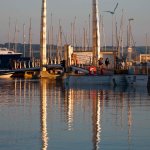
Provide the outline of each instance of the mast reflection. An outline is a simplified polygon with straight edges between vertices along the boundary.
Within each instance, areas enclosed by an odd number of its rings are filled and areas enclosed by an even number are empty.
[[[128,101],[128,141],[130,145],[131,141],[131,134],[132,120],[132,111],[130,101]]]
[[[40,80],[40,99],[41,103],[40,107],[41,115],[40,120],[41,118],[41,129],[42,145],[42,150],[47,150],[48,144],[48,140],[47,125],[47,79],[44,79],[44,78]]]
[[[93,133],[93,141],[92,139],[93,143],[93,150],[98,150],[100,148],[99,145],[101,139],[100,135],[101,131],[101,126],[100,122],[101,118],[100,99],[101,95],[99,94],[103,94],[95,91],[93,91],[93,95],[95,95],[93,98],[93,112],[92,117]]]
[[[72,130],[73,126],[72,128],[73,124],[73,111],[74,113],[73,106],[73,99],[74,101],[73,96],[73,90],[69,90],[68,101],[68,130]]]
[[[67,129],[70,130],[68,131],[73,130],[73,123],[74,117],[73,119],[74,111],[74,97],[73,99],[74,90],[72,89],[68,89],[70,90],[65,91],[65,105],[67,120]]]

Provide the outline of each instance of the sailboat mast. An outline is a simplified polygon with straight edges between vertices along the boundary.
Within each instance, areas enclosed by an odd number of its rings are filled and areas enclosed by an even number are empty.
[[[32,42],[31,29],[32,31],[31,23],[31,19],[30,17],[30,21],[29,32],[29,56],[31,59],[32,55]]]
[[[16,40],[17,32],[17,22],[16,20],[15,27],[14,40],[14,45],[15,43],[14,47],[15,53],[17,50],[17,44]]]
[[[58,42],[57,46],[58,44],[57,49],[57,55],[56,53],[57,57],[58,64],[62,56],[62,28],[59,20],[59,26],[58,38]]]
[[[50,44],[50,54],[49,52],[50,56],[50,59],[52,59],[52,52],[54,48],[53,47],[53,20],[52,16],[53,17],[51,12],[51,22],[50,35],[50,39],[51,43]]]
[[[24,49],[23,54],[25,58],[25,52],[26,54],[25,49],[25,24],[23,24],[23,45]]]
[[[91,22],[90,24],[91,18],[89,13],[89,36],[88,39],[89,37],[88,46],[88,50],[90,50],[90,45],[91,47],[90,43],[91,45],[90,37],[91,39],[91,33],[90,32],[91,32],[90,28],[91,30]]]
[[[92,32],[93,38],[92,36],[93,42],[92,40],[93,48],[93,65],[97,66],[98,59],[100,58],[100,32],[99,17],[99,13],[98,4],[98,0],[93,0],[93,4],[92,11],[93,16],[92,20],[93,18],[92,23],[92,28],[93,34]]]
[[[50,32],[48,28],[48,39],[47,52],[47,56],[48,54],[47,59],[49,59],[50,55]]]
[[[148,49],[148,37],[146,32],[146,61],[147,63],[147,59]]]
[[[129,27],[128,32],[128,41],[129,39],[128,44],[129,44],[128,51],[128,58],[130,62],[132,59],[132,46],[131,35],[132,37],[131,29],[131,21],[135,20],[132,18],[129,19],[129,24],[128,29]],[[134,38],[132,38],[132,39],[133,39]]]
[[[8,49],[10,49],[10,16],[9,18],[9,26],[8,39]]]
[[[41,20],[41,24],[40,39],[40,55],[41,67],[41,71],[46,71],[46,67],[45,69],[44,64],[45,66],[47,61],[46,56],[46,0],[42,0],[42,5]]]

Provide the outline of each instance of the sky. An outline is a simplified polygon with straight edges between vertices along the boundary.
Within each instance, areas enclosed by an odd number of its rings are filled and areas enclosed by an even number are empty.
[[[132,28],[132,32],[136,46],[142,45],[144,46],[146,42],[146,33],[148,38],[147,39],[149,44],[150,38],[150,0],[99,0],[99,8],[100,14],[103,18],[103,26],[105,37],[105,41],[106,45],[111,45],[112,25],[112,15],[104,11],[108,10],[112,11],[115,7],[118,2],[118,6],[115,13],[115,19],[119,28],[121,20],[122,12],[123,10],[124,22],[124,27],[123,31],[124,35],[124,41],[126,41],[126,31],[129,18],[133,18],[132,25],[131,23]],[[29,28],[30,17],[32,20],[32,43],[36,44],[40,44],[40,28],[41,10],[41,6],[42,0],[1,0],[0,9],[0,18],[1,22],[0,29],[0,43],[4,43],[8,41],[9,21],[10,17],[10,41],[13,42],[15,28],[15,24],[17,24],[18,36],[18,42],[23,43],[23,24],[25,24],[26,42],[27,44],[28,40]],[[61,25],[63,30],[64,40],[67,36],[68,40],[71,32],[71,23],[75,21],[75,25],[76,39],[79,45],[81,43],[83,35],[83,28],[88,28],[89,16],[92,12],[92,0],[47,0],[47,28],[49,29],[51,24],[53,24],[54,29],[55,43],[57,40],[59,21]]]

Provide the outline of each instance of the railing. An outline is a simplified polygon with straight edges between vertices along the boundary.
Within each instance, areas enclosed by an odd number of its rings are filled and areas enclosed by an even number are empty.
[[[11,62],[11,67],[14,71],[14,69],[18,69],[29,68],[40,67],[40,59],[34,59],[36,58],[29,60],[19,60]],[[61,60],[56,60],[56,58],[54,59],[47,59],[47,61],[46,65],[60,64]]]

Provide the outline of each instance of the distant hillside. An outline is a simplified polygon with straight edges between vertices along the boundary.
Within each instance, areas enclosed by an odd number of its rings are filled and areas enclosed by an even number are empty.
[[[144,46],[138,46],[134,48],[136,49],[135,50],[139,53],[144,54],[142,53],[146,53],[146,47]],[[38,53],[39,53],[40,49],[40,44],[32,44],[32,49],[35,54]],[[24,49],[24,45],[20,43],[17,43],[17,52],[19,52],[23,53]],[[26,53],[28,53],[29,49],[29,44],[27,44],[25,45]],[[8,49],[8,43],[4,43],[6,44],[0,44],[0,47],[7,47]],[[10,43],[10,48],[13,49],[14,49],[15,45],[14,43]],[[108,51],[112,49],[112,47],[111,46],[107,46],[106,49],[107,51],[108,49]],[[150,47],[147,48],[148,52],[149,54],[150,52]],[[57,49],[57,45],[52,46],[55,48],[53,49]],[[104,50],[106,48],[103,47],[102,49]],[[77,50],[79,48],[78,46]],[[82,49],[81,47],[80,49]]]

